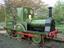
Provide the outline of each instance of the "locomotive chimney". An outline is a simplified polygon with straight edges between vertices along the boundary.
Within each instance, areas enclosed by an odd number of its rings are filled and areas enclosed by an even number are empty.
[[[52,7],[49,7],[49,17],[52,17]]]

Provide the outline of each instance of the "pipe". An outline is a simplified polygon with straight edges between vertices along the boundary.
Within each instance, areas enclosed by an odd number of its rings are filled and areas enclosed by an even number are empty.
[[[52,7],[49,7],[49,17],[52,17]]]

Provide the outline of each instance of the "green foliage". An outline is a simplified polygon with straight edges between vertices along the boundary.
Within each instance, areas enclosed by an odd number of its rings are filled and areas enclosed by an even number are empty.
[[[61,23],[63,20],[63,16],[54,16],[54,18],[57,23]]]
[[[63,21],[64,21],[64,3],[63,3],[59,1],[58,1],[54,8],[54,17],[57,22],[60,23]]]

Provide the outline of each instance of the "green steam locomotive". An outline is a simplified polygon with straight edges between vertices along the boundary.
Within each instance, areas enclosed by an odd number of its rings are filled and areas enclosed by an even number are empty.
[[[18,37],[22,37],[23,36],[29,38],[27,37],[31,38],[32,41],[36,43],[40,43],[42,41],[42,37],[45,36],[49,36],[49,33],[54,32],[55,34],[54,30],[55,32],[55,22],[53,18],[52,17],[52,7],[49,7],[49,17],[47,19],[43,19],[37,20],[33,19],[34,15],[34,12],[32,8],[22,7],[21,8],[17,8],[16,10],[16,14],[18,15],[14,16],[7,16],[6,19],[7,17],[6,24],[7,32],[10,34],[16,35],[14,36]],[[51,36],[52,37],[55,35]],[[13,33],[14,33],[15,34],[13,34]]]

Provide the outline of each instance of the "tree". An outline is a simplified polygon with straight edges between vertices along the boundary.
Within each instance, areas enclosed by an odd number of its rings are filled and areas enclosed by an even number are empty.
[[[64,21],[64,3],[59,0],[56,4],[54,8],[54,17],[57,22],[62,23],[60,22]]]
[[[8,13],[12,13],[12,9],[17,7],[29,7],[34,9],[34,13],[37,13],[38,16],[40,16],[41,19],[42,14],[43,16],[47,16],[47,7],[46,7],[47,5],[44,4],[44,2],[42,2],[41,0],[28,0],[28,1],[27,0],[5,0],[5,2],[7,7]],[[14,15],[15,13],[13,13]],[[16,10],[14,9],[14,10]],[[13,11],[14,12],[14,11]]]
[[[36,9],[40,7],[40,4],[41,0],[4,0],[8,3],[6,4],[9,4],[15,7],[30,7]]]
[[[4,22],[5,20],[5,8],[3,4],[1,4],[0,7],[0,22]]]

